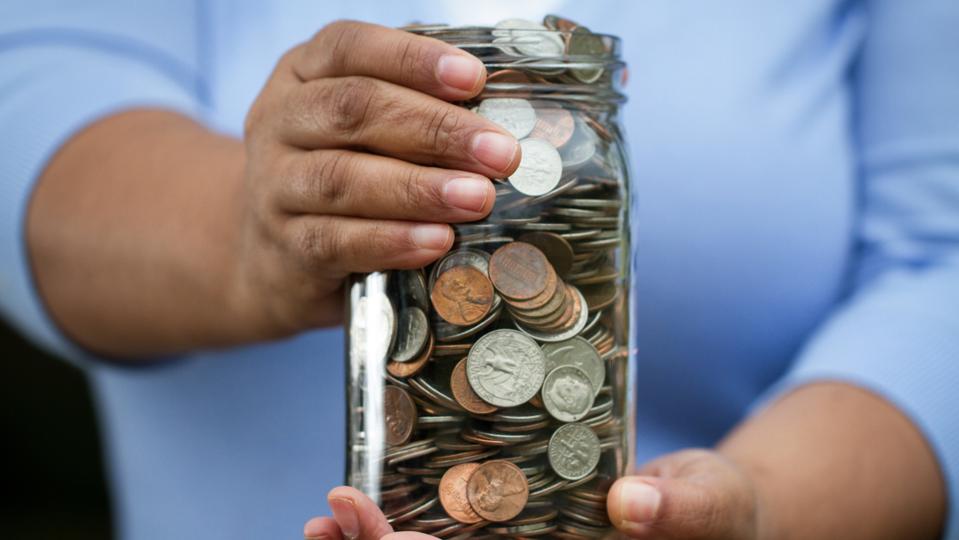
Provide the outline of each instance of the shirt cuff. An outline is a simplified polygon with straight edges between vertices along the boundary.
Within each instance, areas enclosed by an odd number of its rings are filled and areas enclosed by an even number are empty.
[[[124,110],[143,107],[167,109],[194,117],[200,116],[200,106],[195,94],[159,69],[137,59],[105,51],[43,46],[0,51],[0,64],[5,65],[0,77],[3,98],[0,102],[0,180],[0,311],[13,326],[35,343],[53,353],[75,363],[85,363],[95,358],[66,337],[49,316],[33,282],[25,238],[25,219],[33,187],[49,160],[64,143],[80,130],[99,119]]]

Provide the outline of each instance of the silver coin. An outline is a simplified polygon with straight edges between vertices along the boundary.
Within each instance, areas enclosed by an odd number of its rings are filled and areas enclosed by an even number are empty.
[[[510,184],[518,191],[526,195],[536,196],[546,194],[557,186],[562,176],[563,168],[563,162],[557,150],[546,140],[531,138],[521,141],[522,158],[519,166],[509,179]]]
[[[594,391],[591,380],[585,372],[579,368],[571,365],[564,365],[556,368],[549,372],[545,378],[541,393],[544,405],[549,413],[556,419],[562,422],[575,422],[586,416],[592,406],[594,395]]]
[[[374,294],[358,298],[353,305],[349,335],[351,356],[354,362],[380,362],[385,360],[396,336],[396,318],[393,306],[388,297],[382,294]]]
[[[575,294],[578,295],[581,307],[580,314],[574,326],[567,331],[555,334],[551,334],[547,332],[538,331],[525,327],[514,319],[514,325],[524,333],[537,341],[546,342],[559,342],[567,340],[578,335],[585,328],[588,321],[588,310],[585,298],[582,294],[576,287],[572,287]]]
[[[429,299],[426,287],[426,281],[421,271],[417,270],[405,270],[401,271],[397,271],[397,284],[400,290],[400,294],[409,298],[420,308],[426,310],[429,305]]]
[[[530,338],[515,330],[501,329],[487,333],[475,342],[467,355],[467,377],[470,384],[479,397],[488,403],[500,407],[511,407],[521,405],[536,395],[540,389],[545,376],[545,356],[537,343]]]
[[[564,146],[561,160],[563,167],[577,167],[581,166],[590,160],[595,154],[599,139],[595,131],[579,118],[576,118],[576,126],[572,140]]]
[[[547,453],[549,462],[554,472],[559,476],[568,480],[577,480],[588,476],[598,465],[601,451],[599,438],[590,427],[580,423],[571,423],[562,426],[554,432],[549,441]]]
[[[570,365],[581,369],[589,378],[593,391],[594,396],[599,393],[605,379],[605,366],[599,354],[593,345],[584,338],[578,336],[565,341],[553,343],[547,343],[542,346],[546,359],[546,370],[548,374],[558,367]]]
[[[585,27],[580,26],[574,29],[569,35],[568,52],[569,56],[588,58],[601,58],[606,52],[606,46],[601,37],[591,32]],[[569,70],[572,75],[582,83],[590,84],[596,82],[604,73],[602,62],[587,62]]]
[[[492,41],[508,54],[536,57],[547,57],[564,55],[565,44],[559,33],[550,30],[542,24],[519,18],[509,18],[497,23],[491,33],[496,38]]]
[[[402,310],[397,325],[397,341],[391,356],[394,361],[401,362],[407,362],[414,359],[422,350],[429,338],[428,320],[423,310],[413,305]]]
[[[518,139],[526,137],[533,129],[536,123],[536,112],[530,103],[524,99],[514,98],[489,98],[482,101],[478,108],[478,114],[505,129]]]

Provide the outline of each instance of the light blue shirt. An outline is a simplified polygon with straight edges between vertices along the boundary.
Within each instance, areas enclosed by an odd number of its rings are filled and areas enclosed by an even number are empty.
[[[566,3],[561,12],[595,30],[621,35],[631,76],[623,119],[631,144],[636,199],[634,256],[638,347],[638,459],[683,447],[712,444],[757,403],[810,380],[843,380],[870,389],[899,407],[922,431],[939,460],[950,488],[951,522],[956,515],[959,466],[959,1],[830,0],[782,1],[601,0]],[[24,239],[24,217],[32,187],[50,155],[77,130],[105,115],[137,106],[163,107],[190,115],[216,130],[239,135],[246,111],[281,53],[335,18],[348,17],[391,25],[439,18],[440,7],[426,0],[399,2],[294,0],[193,2],[185,0],[56,2],[37,1],[0,3],[0,305],[6,318],[34,341],[84,367],[97,397],[121,538],[130,539],[297,538],[305,518],[326,511],[324,493],[344,480],[344,378],[340,331],[313,331],[290,340],[223,351],[200,352],[160,365],[130,369],[96,362],[63,337],[45,311],[32,282]]]

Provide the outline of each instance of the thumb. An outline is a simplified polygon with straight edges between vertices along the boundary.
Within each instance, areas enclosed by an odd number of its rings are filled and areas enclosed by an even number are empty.
[[[618,479],[609,492],[608,511],[611,522],[623,533],[632,538],[646,539],[665,538],[677,539],[725,537],[722,520],[726,517],[718,492],[698,483],[692,483],[680,478],[665,478],[645,476],[634,476]]]

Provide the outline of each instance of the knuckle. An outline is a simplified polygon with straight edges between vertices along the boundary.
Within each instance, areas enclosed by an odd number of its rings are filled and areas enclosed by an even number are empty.
[[[420,211],[431,211],[439,208],[444,207],[442,195],[439,188],[432,182],[428,180],[420,169],[414,167],[409,169],[399,179],[400,194],[409,209]]]
[[[444,104],[432,110],[427,121],[423,126],[425,140],[434,154],[441,155],[447,154],[457,146],[463,138],[464,127],[460,111]]]
[[[362,129],[369,119],[371,110],[377,97],[378,86],[374,80],[364,77],[346,77],[339,82],[328,106],[330,127],[338,133],[350,139],[354,138]]]
[[[298,228],[293,239],[295,250],[309,266],[319,265],[340,260],[342,256],[342,248],[344,244],[341,240],[341,232],[337,220],[326,217],[318,217],[303,226]]]
[[[335,207],[341,205],[350,195],[352,172],[355,166],[355,159],[350,153],[336,151],[327,153],[320,159],[314,160],[307,181],[307,189],[305,195],[313,200],[318,200]]]
[[[397,64],[400,68],[400,73],[405,74],[409,83],[420,81],[430,81],[434,79],[434,64],[432,47],[413,36],[408,36],[398,44]]]
[[[355,21],[342,19],[330,23],[319,31],[313,41],[317,46],[317,50],[325,55],[336,69],[342,67],[349,57],[350,53],[362,37],[364,25]]]

